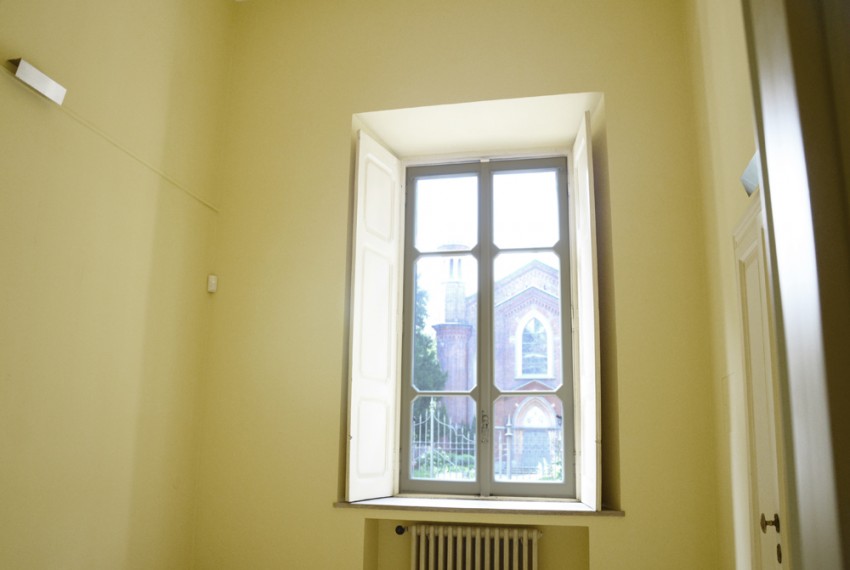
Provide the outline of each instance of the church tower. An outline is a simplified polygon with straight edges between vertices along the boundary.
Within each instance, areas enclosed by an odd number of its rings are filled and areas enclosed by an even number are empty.
[[[437,354],[441,368],[447,375],[445,389],[455,391],[467,391],[474,385],[474,367],[471,359],[475,353],[474,346],[473,323],[467,322],[467,300],[463,275],[464,256],[468,259],[468,255],[461,256],[449,256],[445,258],[444,305],[444,322],[433,326],[436,332]],[[465,402],[459,398],[452,398],[445,403],[448,417],[454,424],[467,424],[474,419],[474,409],[471,402]],[[443,250],[458,250],[457,246],[444,246]]]

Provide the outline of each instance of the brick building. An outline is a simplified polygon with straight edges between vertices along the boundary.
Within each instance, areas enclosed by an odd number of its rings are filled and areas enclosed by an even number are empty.
[[[559,428],[563,414],[563,404],[552,394],[528,394],[510,395],[514,391],[553,390],[560,384],[562,377],[560,299],[560,282],[558,269],[537,259],[533,259],[498,279],[494,284],[493,353],[494,384],[500,393],[490,420],[498,437],[517,428],[526,428],[526,438],[535,429]],[[476,382],[477,358],[475,327],[478,313],[478,294],[466,295],[460,258],[447,258],[446,263],[446,277],[443,287],[445,308],[442,322],[432,325],[436,333],[437,354],[442,370],[447,374],[445,388],[452,391],[472,390]],[[452,423],[469,425],[475,414],[473,401],[453,398],[445,402],[447,414]]]

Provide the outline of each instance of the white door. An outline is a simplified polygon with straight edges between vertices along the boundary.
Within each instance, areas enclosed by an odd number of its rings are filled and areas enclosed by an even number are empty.
[[[749,210],[735,235],[735,248],[740,305],[743,326],[744,372],[747,394],[751,509],[750,520],[752,541],[753,567],[757,569],[781,569],[790,567],[784,539],[788,532],[782,525],[786,520],[782,507],[780,471],[778,406],[775,396],[775,381],[772,336],[772,319],[768,269],[766,263],[765,237],[761,207],[754,207]]]

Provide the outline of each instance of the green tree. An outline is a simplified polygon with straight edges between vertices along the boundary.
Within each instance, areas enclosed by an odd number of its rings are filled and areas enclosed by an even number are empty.
[[[433,338],[425,332],[426,322],[428,314],[427,309],[428,293],[417,286],[415,292],[413,351],[413,382],[415,387],[422,391],[438,391],[444,389],[447,375],[441,368],[437,356],[436,346]],[[431,398],[417,398],[414,404],[413,415],[416,419],[427,413]],[[445,417],[445,410],[443,405],[439,402],[437,411],[438,415]]]

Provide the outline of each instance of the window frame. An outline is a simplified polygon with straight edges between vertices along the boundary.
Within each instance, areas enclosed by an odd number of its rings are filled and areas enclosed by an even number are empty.
[[[400,459],[399,488],[401,493],[449,494],[476,497],[522,497],[576,499],[574,396],[572,376],[571,261],[568,183],[568,161],[566,155],[530,159],[491,159],[457,163],[409,166],[405,172],[405,210],[402,339],[402,358],[399,449]],[[550,252],[559,259],[560,344],[561,352],[560,383],[551,390],[503,390],[496,387],[494,333],[496,310],[494,299],[494,262],[500,254]],[[412,381],[413,328],[415,299],[415,264],[419,259],[468,256],[476,260],[478,278],[477,305],[475,387],[467,391],[421,391],[414,388]],[[498,480],[495,471],[494,450],[496,401],[500,397],[529,397],[552,395],[561,401],[563,421],[559,425],[563,457],[563,482],[523,482]],[[464,396],[472,398],[476,406],[477,449],[476,478],[472,481],[416,479],[411,475],[410,457],[412,443],[410,430],[413,401],[417,397]],[[549,246],[499,248],[494,237],[494,180],[497,174],[555,172],[558,209],[559,239]],[[472,175],[478,179],[477,238],[475,246],[463,251],[418,251],[415,245],[417,180]],[[548,372],[552,372],[551,346],[547,346]],[[552,331],[547,330],[547,343],[552,344]]]

